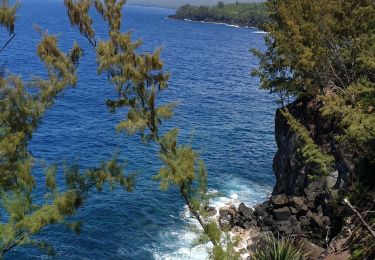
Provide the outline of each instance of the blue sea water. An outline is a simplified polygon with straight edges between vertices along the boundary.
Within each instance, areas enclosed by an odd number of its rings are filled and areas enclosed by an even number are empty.
[[[114,127],[123,118],[125,114],[111,114],[104,104],[107,99],[115,96],[115,89],[108,84],[106,76],[97,76],[95,54],[88,42],[80,36],[76,29],[70,27],[62,1],[25,0],[18,14],[16,25],[16,37],[0,56],[0,61],[5,63],[10,72],[22,76],[26,81],[34,76],[45,76],[45,70],[36,57],[36,45],[41,38],[34,28],[34,23],[50,33],[58,34],[61,48],[67,51],[75,39],[85,50],[85,55],[78,70],[79,82],[76,87],[66,90],[45,115],[29,146],[37,162],[34,173],[39,183],[43,182],[42,162],[60,164],[78,162],[82,169],[98,165],[101,161],[109,159],[116,150],[120,151],[120,157],[127,165],[127,172],[139,172],[135,192],[128,193],[118,189],[111,192],[107,189],[100,193],[92,192],[87,202],[71,220],[83,222],[83,232],[78,236],[61,225],[49,226],[36,238],[44,238],[55,247],[56,259],[205,259],[204,247],[191,247],[194,236],[188,225],[191,221],[177,190],[172,188],[166,192],[160,191],[157,183],[150,179],[160,167],[156,146],[146,147],[140,143],[139,137],[116,133]],[[259,89],[259,80],[250,77],[250,70],[258,65],[258,60],[249,53],[250,48],[264,48],[263,34],[255,29],[236,28],[223,25],[195,23],[165,19],[173,10],[132,6],[127,6],[124,11],[124,30],[134,31],[134,38],[141,38],[144,43],[140,51],[151,51],[161,46],[166,69],[171,73],[169,89],[161,96],[161,101],[180,101],[175,117],[164,125],[165,129],[176,126],[181,128],[181,140],[188,143],[193,135],[193,144],[207,164],[210,190],[220,191],[221,196],[212,203],[219,205],[231,201],[244,201],[250,206],[268,196],[273,188],[272,158],[275,152],[274,129],[275,97]],[[19,247],[7,255],[6,259],[44,259],[48,256],[33,247]],[[99,36],[105,37],[106,29],[103,23],[96,18],[95,27]],[[36,190],[36,200],[42,199],[42,190]],[[7,35],[2,32],[0,40],[6,42]]]

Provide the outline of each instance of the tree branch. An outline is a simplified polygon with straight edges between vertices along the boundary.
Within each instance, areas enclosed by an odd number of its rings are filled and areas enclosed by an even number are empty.
[[[351,205],[350,201],[348,199],[344,199],[344,203],[348,205],[348,206],[359,218],[361,220],[363,224],[371,234],[374,238],[375,240],[375,233],[372,229],[370,225],[365,221],[359,212],[355,209],[353,205]]]
[[[7,47],[16,35],[17,34],[13,34],[10,39],[6,42],[0,50],[0,53]]]

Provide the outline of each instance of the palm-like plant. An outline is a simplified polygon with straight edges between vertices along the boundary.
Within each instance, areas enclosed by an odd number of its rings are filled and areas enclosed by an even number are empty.
[[[268,236],[266,239],[266,243],[258,246],[258,247],[251,256],[251,260],[308,260],[308,254],[299,249],[294,243],[293,239],[287,238],[278,239],[273,236]]]

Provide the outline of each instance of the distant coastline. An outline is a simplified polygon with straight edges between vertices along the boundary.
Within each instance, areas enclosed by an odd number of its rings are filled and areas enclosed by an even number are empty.
[[[244,25],[228,23],[211,20],[191,20],[187,18],[183,19],[175,18],[172,16],[170,16],[165,19],[179,20],[182,21],[199,23],[206,24],[211,24],[224,25],[229,27],[242,28],[253,29],[257,29],[261,30],[261,29],[255,26]]]
[[[172,13],[172,11],[176,12],[177,8],[164,6],[159,5],[145,4],[141,4],[131,3],[126,5],[127,6],[133,7],[150,8],[161,9],[170,10]]]
[[[241,3],[231,4],[226,4],[220,3],[216,6],[211,7],[203,6],[197,6],[185,5],[179,8],[174,15],[170,15],[169,18],[180,20],[208,23],[222,24],[235,27],[250,28],[257,28],[263,30],[268,20],[268,15],[266,9],[265,3],[257,3],[245,4]]]

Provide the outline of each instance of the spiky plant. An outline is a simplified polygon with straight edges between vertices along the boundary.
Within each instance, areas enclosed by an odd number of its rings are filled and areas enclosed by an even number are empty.
[[[252,260],[308,260],[308,254],[299,249],[295,245],[293,239],[289,238],[284,238],[278,239],[273,236],[269,236],[265,238],[266,242],[264,246],[264,244],[259,245],[254,252],[251,257]]]

